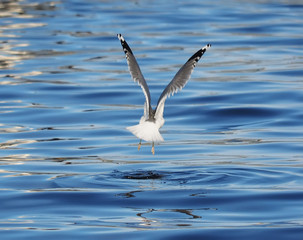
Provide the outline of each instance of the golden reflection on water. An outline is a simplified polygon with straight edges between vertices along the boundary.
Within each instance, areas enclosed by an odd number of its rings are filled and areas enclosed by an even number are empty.
[[[11,32],[11,30],[20,29],[31,28],[44,26],[47,24],[41,23],[28,22],[26,23],[13,23],[10,18],[14,19],[16,18],[29,19],[34,18],[34,16],[26,13],[27,5],[21,5],[21,1],[0,1],[0,16],[3,20],[0,26],[0,38],[8,40],[2,40],[0,50],[1,50],[0,59],[0,69],[11,69],[15,67],[19,63],[23,60],[29,58],[29,57],[26,51],[18,50],[14,50],[15,48],[26,47],[30,44],[24,42],[19,41],[20,36],[15,33],[18,31]]]
[[[47,23],[40,22],[36,22],[37,16],[30,13],[32,12],[38,13],[42,10],[54,10],[59,2],[31,3],[24,2],[24,1],[13,0],[11,1],[0,1],[0,17],[2,20],[0,26],[0,48],[0,70],[13,70],[25,60],[34,58],[38,56],[53,55],[62,54],[52,50],[48,51],[30,51],[26,49],[30,47],[30,43],[22,38],[23,31],[27,29],[47,27]],[[43,72],[31,69],[30,68],[28,72],[20,72],[12,74],[8,74],[3,71],[1,72],[0,77],[5,77],[8,79],[0,81],[0,85],[13,85],[18,84],[18,80],[22,78],[22,77],[35,76],[42,74]],[[14,19],[26,19],[20,23],[20,20],[14,21]],[[30,20],[35,18],[35,21]]]
[[[0,143],[0,149],[7,149],[16,148],[20,146],[18,145],[27,144],[38,142],[35,140],[27,139],[12,139],[14,140],[9,140],[3,143]]]

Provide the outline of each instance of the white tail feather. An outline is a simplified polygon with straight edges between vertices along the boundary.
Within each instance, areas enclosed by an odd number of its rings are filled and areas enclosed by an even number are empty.
[[[137,125],[132,126],[125,128],[128,130],[138,138],[146,141],[153,142],[160,142],[164,141],[163,137],[161,135],[157,126],[154,122],[144,121]]]

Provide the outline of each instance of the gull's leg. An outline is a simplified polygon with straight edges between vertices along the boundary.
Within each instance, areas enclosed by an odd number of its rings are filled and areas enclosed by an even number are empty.
[[[138,145],[138,152],[140,150],[141,146],[141,140],[142,142],[141,138],[140,141]]]
[[[152,151],[153,155],[155,154],[154,143],[153,141],[152,143],[152,148],[151,153]]]

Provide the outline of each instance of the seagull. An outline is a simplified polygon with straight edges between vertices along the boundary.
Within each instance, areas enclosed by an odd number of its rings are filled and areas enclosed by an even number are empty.
[[[125,128],[128,130],[140,140],[138,147],[139,151],[141,146],[141,141],[144,140],[148,142],[152,142],[152,147],[151,151],[154,156],[155,152],[155,148],[154,147],[155,143],[163,142],[164,140],[159,131],[159,129],[163,126],[165,121],[163,117],[164,107],[165,102],[167,98],[176,93],[184,87],[188,81],[197,63],[201,58],[207,49],[211,47],[211,44],[208,44],[200,49],[193,55],[189,58],[187,62],[182,66],[171,81],[166,87],[160,96],[158,100],[157,105],[155,109],[152,108],[151,103],[151,98],[149,88],[142,73],[134,55],[132,51],[122,35],[120,34],[116,34],[121,43],[124,52],[126,56],[127,61],[130,73],[134,81],[138,83],[141,87],[145,96],[144,113],[140,120],[139,124]]]

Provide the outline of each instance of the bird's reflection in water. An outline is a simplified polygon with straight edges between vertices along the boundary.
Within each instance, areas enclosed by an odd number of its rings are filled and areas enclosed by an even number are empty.
[[[132,208],[132,210],[136,212],[137,220],[137,224],[141,227],[160,227],[168,224],[172,226],[179,227],[190,227],[196,224],[200,224],[202,218],[201,211],[214,210],[218,210],[214,208],[199,208],[195,209],[179,208],[154,208],[150,206],[146,208]],[[114,176],[119,178],[132,180],[136,180],[135,189],[122,193],[117,194],[116,196],[127,198],[137,198],[137,201],[141,200],[143,204],[147,201],[146,194],[151,194],[155,191],[161,191],[158,185],[159,183],[168,182],[170,178],[169,176],[169,172],[152,170],[137,170],[133,171],[127,171],[123,172],[117,171],[115,172]],[[190,194],[190,196],[195,197],[206,197],[206,192],[200,193]]]
[[[193,214],[194,209],[148,209],[148,210],[136,214],[137,216],[141,218],[142,223],[139,225],[144,226],[150,226],[159,224],[163,221],[161,219],[157,220],[157,218],[151,217],[150,218],[145,215],[147,215],[151,213],[179,213],[184,214],[190,218],[191,219],[199,219],[203,217],[196,214]],[[179,226],[191,226],[191,224],[189,223],[179,223],[181,222],[177,220],[179,219],[175,219],[177,223],[174,225]],[[208,210],[208,208],[203,208],[205,209],[197,209],[200,210]]]

